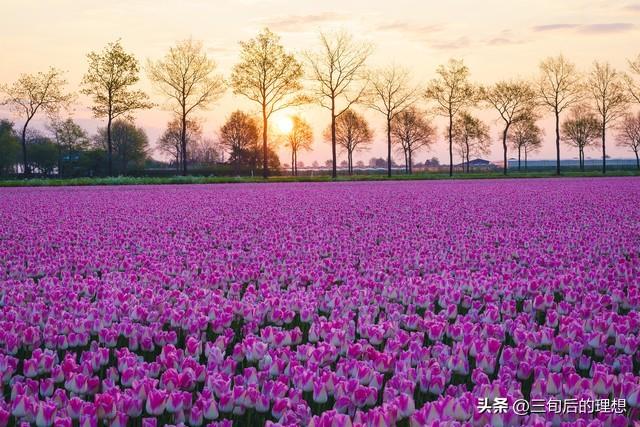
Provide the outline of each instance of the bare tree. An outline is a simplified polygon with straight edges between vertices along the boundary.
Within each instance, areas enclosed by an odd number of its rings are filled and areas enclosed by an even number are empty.
[[[205,109],[222,95],[225,89],[225,84],[221,76],[214,73],[216,69],[216,63],[209,58],[203,48],[202,43],[188,38],[170,49],[163,59],[156,61],[149,60],[147,66],[149,78],[173,105],[173,110],[181,122],[182,174],[187,175],[187,125],[190,114],[199,109]]]
[[[240,43],[242,49],[240,62],[234,66],[231,78],[231,83],[235,94],[241,94],[261,106],[262,119],[263,178],[268,178],[268,121],[273,113],[291,106],[299,105],[307,101],[306,97],[300,96],[295,96],[302,88],[300,81],[303,75],[302,65],[293,55],[286,52],[280,42],[280,38],[266,27],[256,38]]]
[[[190,157],[192,162],[201,166],[209,166],[214,165],[219,162],[223,161],[223,154],[222,149],[217,141],[211,138],[202,138],[202,137],[195,140],[190,149],[191,156]]]
[[[468,80],[469,74],[469,70],[462,60],[450,59],[446,65],[440,65],[437,69],[438,77],[430,81],[427,87],[425,94],[426,98],[435,103],[435,112],[440,115],[448,118],[449,164],[450,162],[449,175],[453,176],[453,121],[458,112],[469,106],[474,105],[476,101],[476,91],[474,87]]]
[[[595,114],[586,106],[580,104],[571,109],[571,115],[562,125],[562,134],[563,142],[578,149],[579,153],[579,164],[580,170],[584,170],[584,148],[593,145],[601,136],[601,129],[599,121]]]
[[[160,152],[168,155],[175,160],[177,172],[179,173],[182,167],[182,156],[183,150],[181,149],[182,145],[182,125],[180,118],[176,117],[167,124],[167,127],[159,139],[157,148]],[[200,123],[196,120],[192,119],[188,119],[186,129],[186,146],[190,147],[202,138],[202,129]]]
[[[428,148],[433,145],[435,141],[436,129],[416,107],[409,107],[396,115],[392,121],[391,126],[391,133],[394,143],[398,145],[404,156],[405,160],[405,172],[412,174],[413,158],[414,153],[422,149]]]
[[[602,173],[606,174],[606,131],[615,121],[623,116],[627,105],[629,101],[624,82],[624,76],[608,63],[602,63],[595,61],[588,78],[588,88],[595,106],[600,121],[602,148]]]
[[[629,148],[635,153],[637,169],[640,169],[640,160],[639,156],[640,146],[640,113],[639,111],[636,115],[629,114],[625,115],[618,127],[618,132],[617,145],[621,147]]]
[[[466,172],[470,173],[470,157],[472,153],[475,156],[488,153],[490,144],[489,127],[480,120],[464,110],[455,119],[453,125],[453,134],[454,142],[457,146],[462,158],[463,170],[466,162]]]
[[[502,135],[503,157],[503,172],[506,176],[508,167],[507,154],[507,146],[508,132],[511,125],[516,122],[531,114],[534,107],[535,93],[530,84],[525,81],[501,81],[488,88],[483,88],[482,93],[483,99],[491,106],[497,110],[504,124]]]
[[[348,110],[340,115],[336,121],[335,126],[330,126],[324,131],[324,136],[327,141],[331,141],[335,131],[335,136],[337,144],[347,153],[347,163],[349,176],[353,173],[353,153],[368,148],[372,140],[373,134],[364,118],[353,110]]]
[[[229,152],[229,160],[234,166],[237,175],[240,171],[240,167],[244,157],[257,144],[259,130],[253,118],[244,112],[237,110],[232,113],[220,130],[219,135],[219,144]]]
[[[41,111],[50,116],[55,114],[63,108],[67,108],[73,99],[73,95],[64,91],[66,81],[63,76],[63,72],[52,67],[47,71],[34,74],[23,74],[11,85],[4,85],[0,88],[5,94],[2,104],[7,105],[20,117],[24,120],[21,135],[23,171],[26,176],[30,175],[29,163],[27,157],[27,142],[26,137],[28,126],[36,114]]]
[[[528,156],[529,152],[537,151],[541,147],[542,143],[543,130],[536,124],[537,117],[532,114],[524,116],[521,120],[514,122],[508,138],[513,148],[517,149],[518,153],[518,170],[521,170],[521,166],[522,154],[524,154],[524,164],[525,170],[527,170]]]
[[[584,87],[581,81],[581,77],[577,71],[575,65],[567,60],[563,55],[558,55],[560,56],[547,58],[540,63],[540,76],[537,87],[540,104],[551,111],[554,115],[555,119],[556,149],[556,174],[560,175],[560,115],[564,110],[580,101],[584,96]]]
[[[292,175],[296,176],[297,174],[298,163],[297,156],[299,151],[306,150],[310,150],[313,142],[313,134],[312,129],[308,122],[298,115],[296,115],[291,118],[292,122],[292,127],[290,132],[286,136],[286,145],[291,149],[291,161]]]
[[[366,92],[368,80],[368,75],[365,69],[365,63],[372,51],[370,44],[358,43],[346,32],[327,34],[321,32],[319,36],[321,45],[319,52],[305,54],[311,66],[311,76],[317,83],[316,92],[321,106],[330,110],[331,114],[332,175],[333,179],[337,177],[336,130],[336,120],[356,103],[362,100]]]
[[[113,120],[121,116],[131,120],[131,114],[133,110],[150,108],[153,104],[149,102],[146,93],[140,90],[134,90],[130,88],[139,81],[139,65],[137,59],[125,51],[119,41],[107,45],[100,53],[92,52],[87,55],[89,68],[83,79],[81,93],[92,97],[93,101],[92,111],[96,118],[107,117],[106,131],[108,164],[108,175],[113,175],[112,154],[113,149],[111,133]]]
[[[640,54],[633,60],[628,60],[629,64],[632,74],[636,76],[636,79],[629,75],[625,76],[628,86],[629,93],[636,102],[640,103]]]
[[[391,177],[391,167],[392,163],[391,150],[392,145],[391,124],[395,117],[414,103],[416,91],[410,84],[408,71],[396,66],[377,71],[371,79],[372,93],[373,98],[370,107],[384,115],[386,122],[386,127],[388,156],[387,161],[388,176]]]

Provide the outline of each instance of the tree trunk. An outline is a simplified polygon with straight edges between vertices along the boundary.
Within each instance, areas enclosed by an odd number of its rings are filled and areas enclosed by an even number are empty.
[[[108,158],[108,176],[113,176],[113,171],[112,148],[112,137],[111,133],[112,123],[112,118],[110,114],[108,117],[106,133],[107,133],[107,148],[108,154],[107,152]]]
[[[268,159],[267,136],[267,126],[268,124],[266,110],[266,105],[263,104],[262,108],[263,130],[262,134],[263,150],[263,178],[267,179],[268,175]]]
[[[468,136],[465,136],[465,148],[466,152],[464,154],[463,163],[464,163],[466,158],[466,172],[468,173],[470,172],[470,168],[469,161],[470,161],[469,157],[469,145]],[[463,170],[465,169],[465,165],[463,164]]]
[[[450,162],[449,175],[451,178],[453,175],[453,157],[452,136],[453,114],[449,113],[449,126],[448,130],[449,146],[449,158]]]
[[[581,171],[584,171],[584,151],[583,147],[580,147],[579,150],[579,166]]]
[[[292,176],[295,176],[295,152],[296,151],[292,150],[291,157],[291,170]]]
[[[602,173],[606,175],[606,126],[603,121],[601,132],[602,130]]]
[[[63,152],[62,147],[58,142],[58,176],[61,177],[63,176],[62,171],[62,154]]]
[[[521,169],[521,145],[518,145],[518,171],[522,170]]]
[[[525,167],[525,171],[527,171],[528,167],[527,163],[528,157],[528,151],[526,147],[525,148],[524,152],[525,156],[525,161],[524,159]]]
[[[387,132],[388,154],[388,177],[391,177],[391,161],[392,163],[391,154],[391,119],[388,114],[387,117],[387,126],[386,130]]]
[[[181,142],[182,164],[182,175],[185,176],[187,175],[187,134],[186,136],[187,130],[187,115],[183,101],[182,111],[181,130]]]
[[[22,148],[23,166],[23,172],[24,176],[30,176],[30,170],[27,159],[26,138],[26,132],[29,121],[29,119],[28,118],[23,127],[21,137]]]
[[[503,169],[503,173],[506,177],[507,173],[508,164],[507,161],[507,136],[510,123],[508,123],[505,127],[503,133],[503,138],[502,142],[503,148],[503,158],[504,164]]]
[[[409,170],[409,174],[412,174],[412,152],[410,148],[408,151],[408,157],[409,159],[408,164]]]
[[[336,143],[336,127],[335,104],[335,99],[332,95],[331,102],[331,128],[332,150],[332,177],[333,179],[337,178],[337,166]]]
[[[470,157],[468,147],[467,150],[466,154],[467,168],[467,173],[470,173]]]
[[[406,150],[406,149],[402,151],[404,151],[405,163],[405,173],[408,174],[409,172],[408,155],[408,150]]]
[[[556,144],[556,153],[557,157],[556,162],[556,175],[560,175],[560,134],[559,125],[560,121],[559,117],[559,113],[556,109],[555,114],[556,123],[555,121]]]
[[[640,158],[637,150],[635,151],[634,151],[636,159],[637,169],[639,169],[640,171]]]

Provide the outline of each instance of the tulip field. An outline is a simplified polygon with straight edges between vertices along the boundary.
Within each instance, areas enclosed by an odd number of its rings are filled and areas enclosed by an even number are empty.
[[[162,425],[211,426],[429,426],[627,426],[640,421],[640,179],[634,178],[591,178],[334,183],[296,183],[0,189],[0,373],[4,393],[0,405],[0,426],[158,426]]]

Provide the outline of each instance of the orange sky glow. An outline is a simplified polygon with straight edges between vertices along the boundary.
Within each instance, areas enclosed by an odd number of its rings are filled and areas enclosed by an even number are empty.
[[[541,58],[562,53],[585,72],[595,60],[608,61],[620,71],[628,71],[627,60],[640,54],[640,2],[588,0],[519,0],[507,1],[487,0],[415,1],[327,0],[320,2],[281,0],[266,1],[250,0],[221,1],[213,0],[116,0],[104,1],[82,0],[2,0],[0,84],[13,82],[21,73],[41,71],[53,66],[67,71],[68,88],[76,92],[87,66],[86,53],[100,50],[109,42],[120,39],[126,50],[136,55],[142,65],[149,59],[159,59],[175,41],[191,37],[203,41],[208,53],[218,64],[219,72],[228,77],[239,56],[239,41],[252,38],[265,26],[279,34],[286,49],[297,54],[317,48],[318,30],[344,29],[352,33],[355,39],[372,43],[375,49],[368,64],[373,68],[394,63],[410,69],[415,84],[423,87],[434,76],[436,67],[450,58],[462,58],[470,68],[472,81],[486,85],[505,78],[535,78]],[[322,163],[330,157],[330,147],[322,138],[322,132],[329,122],[329,113],[315,104],[288,110],[282,114],[300,114],[312,123],[315,134],[313,151],[299,154],[299,159],[308,164],[315,160]],[[207,137],[215,138],[216,131],[234,109],[256,113],[256,106],[229,91],[208,110],[198,113]],[[367,161],[372,157],[386,157],[384,122],[377,112],[358,106],[357,110],[365,114],[375,132],[374,144],[369,151],[355,154],[355,160]],[[136,113],[136,123],[146,129],[153,147],[170,118],[170,112],[159,107]],[[104,123],[91,117],[89,98],[80,95],[71,116],[91,133]],[[498,116],[490,110],[475,110],[491,126],[492,150],[486,159],[501,159]],[[445,123],[436,118],[438,141],[432,150],[420,153],[416,162],[436,156],[444,163],[448,157],[444,134]],[[533,159],[554,159],[552,119],[548,114],[540,122],[546,130],[543,148]],[[143,72],[139,88],[146,90],[155,102],[162,105],[164,100],[153,88]],[[612,157],[631,157],[631,153],[612,144],[608,150]],[[563,145],[563,158],[575,158],[578,153]],[[286,164],[289,156],[284,148],[279,148],[281,162]],[[41,115],[34,125],[44,130],[45,118]],[[0,106],[0,117],[12,117],[9,111]],[[587,151],[587,157],[598,158],[598,150]],[[280,126],[286,126],[286,120],[279,119]]]

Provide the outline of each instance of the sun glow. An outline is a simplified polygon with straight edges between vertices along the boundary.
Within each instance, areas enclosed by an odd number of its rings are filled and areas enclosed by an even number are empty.
[[[276,119],[276,125],[279,131],[285,134],[286,134],[290,133],[293,127],[293,123],[291,118],[288,116],[281,116]]]

